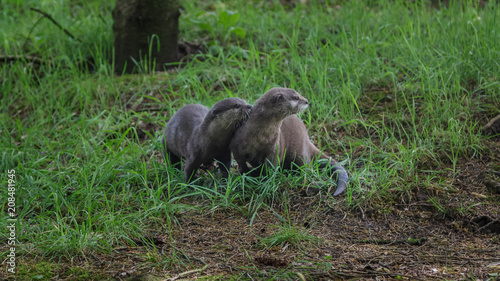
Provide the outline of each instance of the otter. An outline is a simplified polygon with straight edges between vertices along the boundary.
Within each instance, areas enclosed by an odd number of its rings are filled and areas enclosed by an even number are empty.
[[[318,159],[326,159],[325,163],[321,164],[321,167],[331,166],[333,171],[338,172],[337,188],[333,195],[337,196],[345,190],[348,182],[348,176],[346,170],[336,161],[321,152],[310,140],[304,123],[295,115],[308,107],[308,100],[292,89],[275,87],[269,90],[255,102],[249,118],[235,133],[230,143],[230,148],[239,166],[240,173],[247,173],[251,170],[247,165],[247,161],[254,169],[264,165],[269,161],[274,166],[278,165],[284,169],[292,169],[296,166],[302,166]],[[250,175],[254,176],[261,171],[255,169]]]
[[[223,176],[227,178],[231,160],[231,153],[229,147],[229,143],[234,132],[249,116],[252,106],[248,104],[243,100],[238,98],[227,98],[216,103],[210,110],[205,106],[198,104],[187,105],[178,110],[167,123],[164,132],[162,143],[165,156],[172,166],[179,164],[181,158],[185,158],[184,177],[185,182],[190,182],[197,169],[203,164],[212,162],[214,160],[219,161],[219,167]]]

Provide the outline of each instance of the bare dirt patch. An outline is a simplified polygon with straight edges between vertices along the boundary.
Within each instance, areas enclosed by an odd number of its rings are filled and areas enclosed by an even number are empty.
[[[151,245],[119,249],[113,258],[123,265],[135,260],[133,267],[137,269],[131,274],[152,274],[157,276],[172,277],[182,272],[208,265],[204,271],[193,273],[190,278],[206,276],[238,276],[244,279],[265,280],[272,277],[297,279],[303,276],[307,280],[361,279],[366,280],[402,278],[414,280],[443,279],[458,280],[472,277],[485,280],[499,273],[500,234],[497,227],[487,232],[483,227],[496,211],[487,207],[476,209],[478,216],[437,217],[434,213],[427,211],[428,206],[415,203],[397,206],[394,211],[372,210],[347,210],[342,207],[331,208],[317,197],[310,198],[292,195],[289,212],[292,223],[298,229],[306,230],[311,234],[320,238],[320,242],[304,242],[298,248],[288,244],[267,248],[263,247],[259,238],[269,236],[276,232],[276,225],[284,224],[271,211],[262,211],[251,227],[247,217],[240,213],[230,212],[207,214],[192,212],[176,215],[182,229],[177,227],[172,233],[154,233],[151,239],[156,246],[159,254],[169,256],[174,251],[185,260],[185,266],[156,267],[143,258],[144,266],[136,266],[141,260],[139,252],[153,251]],[[107,269],[107,273],[116,277],[127,276],[122,268]]]

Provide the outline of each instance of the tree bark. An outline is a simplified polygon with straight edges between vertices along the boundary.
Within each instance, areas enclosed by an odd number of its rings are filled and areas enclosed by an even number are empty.
[[[132,73],[140,71],[147,72],[164,70],[165,63],[174,62],[178,60],[178,31],[179,5],[178,0],[117,0],[115,8],[112,13],[114,21],[113,27],[114,37],[114,66],[115,74]]]

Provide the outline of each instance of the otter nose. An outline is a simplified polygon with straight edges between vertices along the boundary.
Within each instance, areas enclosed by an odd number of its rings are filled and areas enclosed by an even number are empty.
[[[249,109],[253,108],[252,107],[252,105],[247,105],[246,107]]]

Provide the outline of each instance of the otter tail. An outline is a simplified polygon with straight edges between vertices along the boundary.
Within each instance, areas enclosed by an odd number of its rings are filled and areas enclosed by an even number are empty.
[[[334,172],[338,174],[337,187],[337,188],[334,193],[333,196],[335,196],[339,195],[346,190],[347,184],[349,180],[347,172],[339,163],[330,157],[326,156],[325,154],[321,154],[319,159],[324,159],[328,160],[328,164]],[[322,167],[322,168],[327,167],[325,163]]]
[[[337,188],[333,195],[334,196],[340,195],[340,194],[346,190],[347,185],[349,178],[348,180],[348,175],[346,171],[339,163],[333,165],[333,170],[339,173],[338,174]]]

